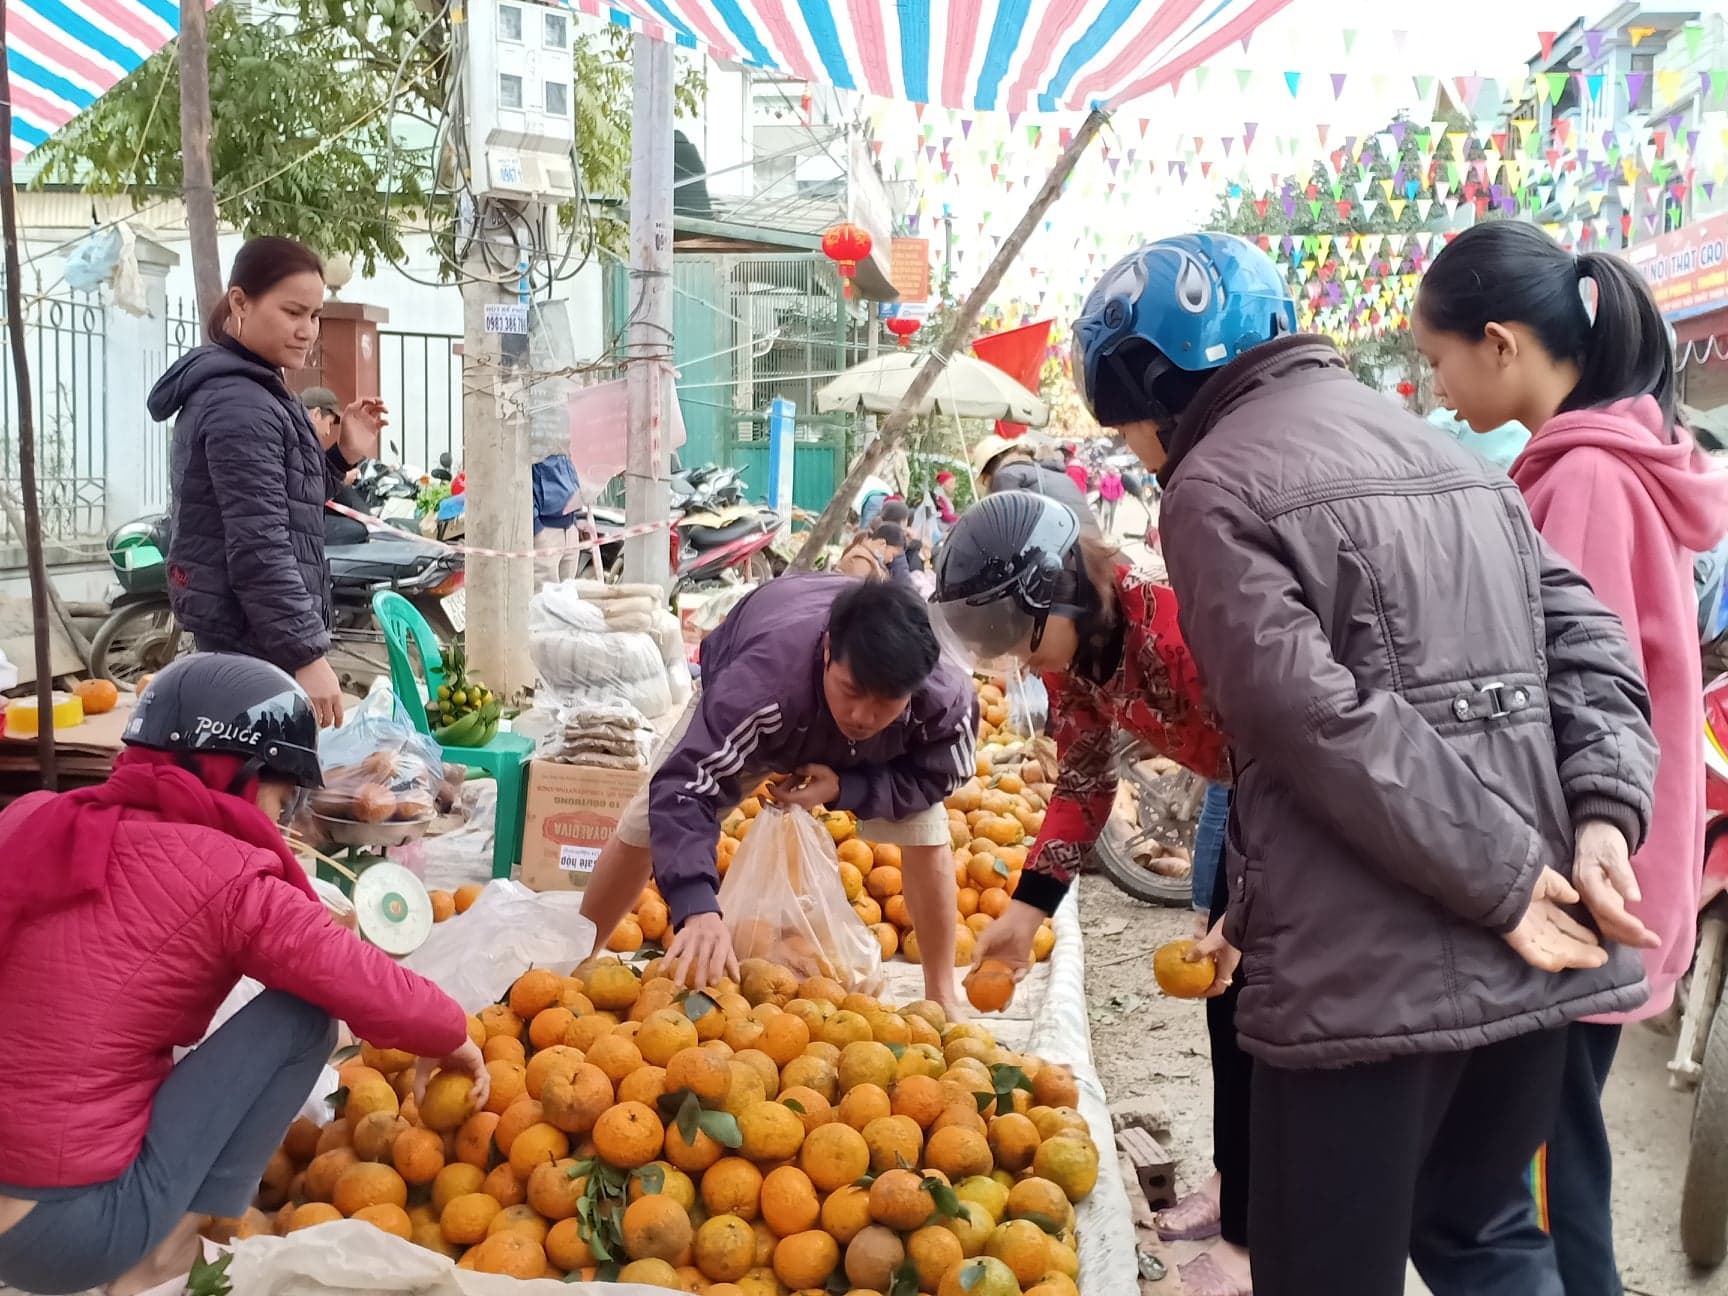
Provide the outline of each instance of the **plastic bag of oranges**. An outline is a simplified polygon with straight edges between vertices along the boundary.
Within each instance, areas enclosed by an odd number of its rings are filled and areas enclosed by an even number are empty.
[[[808,812],[763,806],[722,881],[719,899],[739,960],[768,959],[802,977],[829,977],[852,991],[875,993],[882,983],[881,946],[848,902],[840,876],[837,850],[828,830]]]

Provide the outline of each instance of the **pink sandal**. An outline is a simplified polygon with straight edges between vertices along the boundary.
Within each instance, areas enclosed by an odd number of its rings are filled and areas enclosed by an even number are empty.
[[[1225,1273],[1209,1253],[1204,1252],[1178,1267],[1178,1275],[1188,1296],[1253,1296],[1252,1287],[1242,1285]]]
[[[1218,1236],[1221,1228],[1221,1208],[1217,1199],[1201,1191],[1193,1191],[1179,1199],[1174,1206],[1156,1213],[1153,1219],[1160,1238],[1166,1242],[1206,1240]]]

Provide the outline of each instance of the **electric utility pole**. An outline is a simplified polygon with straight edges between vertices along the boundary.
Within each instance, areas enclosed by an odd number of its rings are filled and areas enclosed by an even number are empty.
[[[499,4],[498,0],[472,0],[451,10],[462,116],[450,128],[466,142],[467,184],[457,222],[464,318],[463,392],[463,465],[467,475],[466,544],[479,551],[467,556],[467,654],[474,671],[503,697],[518,697],[536,678],[527,647],[528,606],[533,595],[533,506],[528,398],[537,377],[529,360],[529,332],[535,325],[535,299],[549,296],[557,205],[577,197],[573,164],[575,99],[571,14],[551,4]]]
[[[672,247],[674,46],[637,33],[634,37],[630,235],[627,396],[629,422],[626,477],[626,514],[628,526],[665,525],[670,519],[668,436],[673,400],[673,251]],[[627,581],[667,586],[670,579],[669,540],[658,530],[624,541],[624,574]]]

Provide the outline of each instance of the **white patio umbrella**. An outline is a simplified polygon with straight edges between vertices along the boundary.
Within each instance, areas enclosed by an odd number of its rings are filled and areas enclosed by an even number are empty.
[[[950,356],[943,371],[915,413],[923,415],[933,412],[962,417],[999,419],[1040,427],[1048,421],[1048,408],[1040,398],[995,367],[968,355]],[[929,351],[895,350],[856,365],[817,391],[816,400],[818,412],[858,411],[885,414],[894,410],[922,364],[934,358]]]

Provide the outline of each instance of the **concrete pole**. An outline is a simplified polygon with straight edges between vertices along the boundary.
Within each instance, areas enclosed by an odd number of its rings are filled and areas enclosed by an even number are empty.
[[[527,336],[487,330],[486,306],[519,305],[518,285],[490,281],[496,273],[480,253],[481,239],[492,239],[494,265],[517,257],[515,240],[499,211],[498,200],[482,199],[477,209],[478,226],[464,259],[463,466],[468,478],[464,544],[513,555],[499,558],[470,553],[466,559],[467,654],[471,671],[502,697],[513,698],[536,681],[527,644],[529,602],[533,594],[531,461],[527,415],[520,405],[528,378],[524,375]],[[532,205],[525,212],[530,220],[539,218]]]
[[[673,335],[672,165],[675,70],[673,45],[636,34],[634,41],[630,230],[627,397],[629,417],[626,476],[626,516],[628,526],[666,523],[670,514],[667,432],[674,393],[672,375]],[[670,583],[669,541],[664,529],[624,541],[624,580],[666,586]]]

